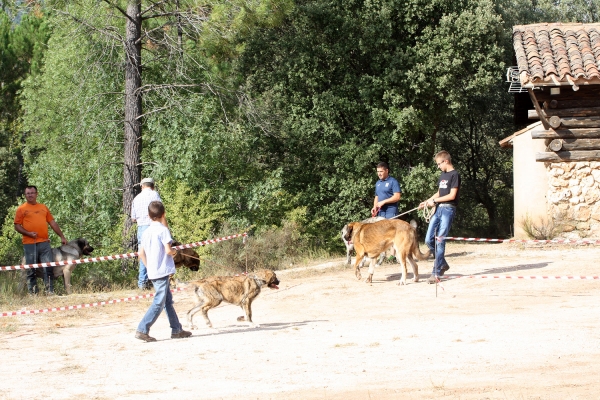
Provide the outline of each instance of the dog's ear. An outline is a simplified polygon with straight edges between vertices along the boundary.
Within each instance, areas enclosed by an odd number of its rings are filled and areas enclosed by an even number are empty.
[[[353,232],[355,223],[354,222],[347,224],[347,234],[350,238],[351,237]]]

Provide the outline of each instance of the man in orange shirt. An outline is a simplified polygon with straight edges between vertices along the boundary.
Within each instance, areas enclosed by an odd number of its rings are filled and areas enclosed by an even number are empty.
[[[23,242],[26,264],[52,262],[52,252],[48,232],[48,223],[61,239],[63,245],[67,245],[67,240],[49,210],[46,206],[36,201],[38,193],[36,186],[27,186],[25,190],[25,195],[27,202],[18,207],[15,215],[14,224],[15,230],[23,235]],[[38,292],[36,272],[35,269],[27,269],[27,276],[28,290],[30,294],[37,294]],[[46,293],[50,295],[54,294],[53,287],[53,267],[46,267],[44,270],[44,280]]]

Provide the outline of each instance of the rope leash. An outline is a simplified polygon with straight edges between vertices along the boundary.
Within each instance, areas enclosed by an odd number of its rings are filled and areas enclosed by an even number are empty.
[[[426,222],[427,223],[429,223],[430,219],[433,215],[435,211],[435,206],[430,208],[426,205],[424,206],[422,210],[424,211],[418,213],[419,217],[423,218]],[[404,212],[388,219],[394,219],[398,218],[401,216],[409,213],[416,210],[419,210],[419,206],[412,209]]]

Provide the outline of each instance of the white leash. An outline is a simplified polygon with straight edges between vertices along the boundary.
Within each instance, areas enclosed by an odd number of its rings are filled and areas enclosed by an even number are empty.
[[[435,206],[430,208],[426,205],[423,209],[423,214],[422,216],[426,222],[427,223],[429,223],[430,219],[433,215],[435,211]],[[394,219],[411,212],[419,209],[419,207],[416,207],[412,209],[402,213],[388,219]]]

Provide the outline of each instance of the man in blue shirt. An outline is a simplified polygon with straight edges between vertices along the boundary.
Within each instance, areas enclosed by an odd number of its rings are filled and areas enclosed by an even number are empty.
[[[401,191],[400,186],[397,180],[389,175],[389,165],[385,162],[381,162],[377,164],[377,174],[379,178],[375,186],[375,192],[374,205],[371,211],[372,217],[379,216],[389,219],[397,215],[398,209],[398,202],[401,196]]]

